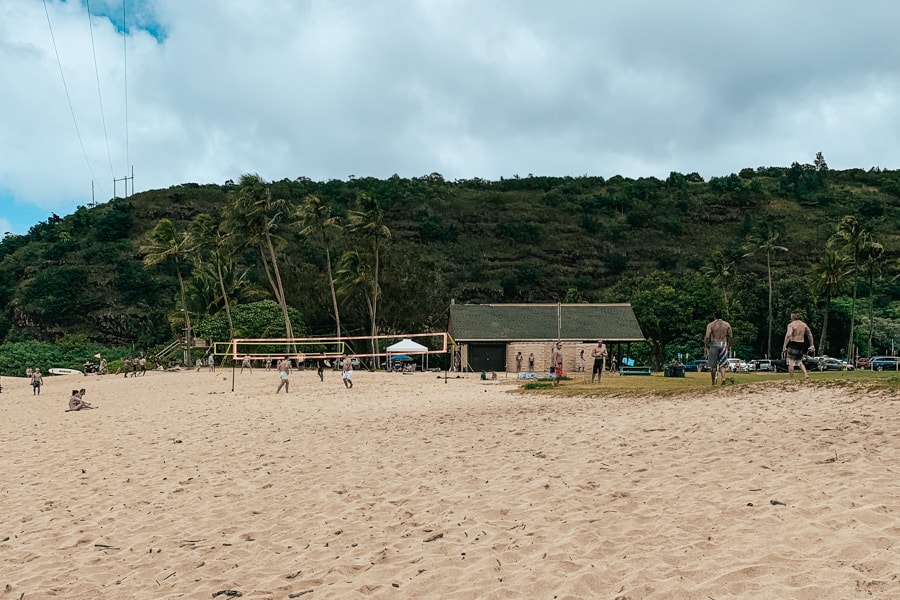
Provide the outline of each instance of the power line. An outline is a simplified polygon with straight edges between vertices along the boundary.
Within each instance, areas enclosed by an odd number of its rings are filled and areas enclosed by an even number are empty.
[[[127,73],[127,45],[128,31],[126,19],[126,9],[127,1],[123,0],[123,50],[124,72],[125,106],[125,124],[126,174],[130,163],[129,135],[128,124],[128,96]],[[133,166],[132,168],[132,193],[133,191]],[[126,194],[127,197],[127,189]]]
[[[91,174],[92,180],[97,179],[94,175],[93,169],[87,154],[81,134],[78,126],[76,117],[62,67],[60,58],[52,27],[51,21],[47,5],[46,0],[42,0],[52,41],[61,77],[70,111],[84,158]]]
[[[86,0],[87,15],[90,34],[92,51],[99,103],[101,120],[105,139],[108,158],[111,175],[115,178],[115,173],[113,168],[108,133],[105,121],[105,116],[102,97],[100,80],[96,54],[92,23],[92,17],[89,0]]]

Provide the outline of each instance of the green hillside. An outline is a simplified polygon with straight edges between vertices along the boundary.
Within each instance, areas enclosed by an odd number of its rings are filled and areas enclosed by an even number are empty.
[[[277,262],[286,304],[300,312],[303,329],[311,335],[334,335],[335,319],[327,269],[326,242],[331,255],[342,331],[350,336],[370,333],[373,290],[378,289],[375,318],[379,334],[445,330],[449,302],[631,302],[650,344],[645,350],[656,364],[670,359],[678,352],[695,352],[712,309],[724,308],[737,333],[739,353],[749,359],[768,350],[768,257],[772,279],[773,352],[778,352],[789,311],[801,309],[819,340],[828,307],[827,353],[838,356],[848,345],[852,319],[858,353],[878,352],[886,352],[900,331],[900,284],[897,280],[900,246],[900,170],[828,170],[822,159],[814,165],[749,169],[705,182],[699,175],[672,173],[666,180],[590,177],[516,177],[499,181],[471,180],[446,181],[438,173],[422,177],[316,182],[303,178],[247,186],[245,181],[225,186],[186,184],[145,192],[36,224],[25,236],[7,235],[0,244],[0,341],[52,341],[79,334],[96,343],[145,351],[174,339],[184,327],[183,303],[197,329],[223,315],[226,296],[231,307],[278,296],[271,269]],[[165,218],[188,249],[181,257],[161,256],[157,265],[147,264],[149,233]],[[298,213],[313,195],[334,222],[324,231]],[[840,257],[839,282],[823,289],[823,262],[830,248]],[[863,235],[856,251],[835,234],[846,216]],[[257,233],[267,224],[272,254]],[[200,235],[198,215],[209,215]],[[376,248],[378,256],[378,288],[374,286]],[[178,272],[185,282],[185,299],[181,297]]]

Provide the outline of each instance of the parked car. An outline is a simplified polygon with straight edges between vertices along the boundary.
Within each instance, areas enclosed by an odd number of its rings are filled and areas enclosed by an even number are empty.
[[[871,359],[867,357],[858,357],[855,364],[856,368],[865,369],[869,368],[869,364]]]
[[[744,361],[740,359],[736,358],[727,359],[727,369],[732,372],[749,372],[749,365]]]
[[[833,371],[854,370],[854,366],[836,358],[826,357],[819,358],[818,370]]]
[[[876,356],[871,358],[870,363],[870,368],[875,371],[892,370],[900,370],[900,357],[894,356]]]
[[[819,370],[820,360],[819,358],[804,355],[802,359],[803,364],[808,371],[815,371]],[[783,373],[788,371],[787,361],[783,359],[778,359],[776,360],[772,360],[773,369],[776,373],[780,372]]]
[[[757,372],[776,372],[776,367],[773,360],[767,359],[755,359],[757,360],[752,360],[748,363],[750,371]]]
[[[687,372],[705,372],[709,370],[708,365],[708,361],[704,359],[705,360],[695,360],[685,364],[684,369]]]

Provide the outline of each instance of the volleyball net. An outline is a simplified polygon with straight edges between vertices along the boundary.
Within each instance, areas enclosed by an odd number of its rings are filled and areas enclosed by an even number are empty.
[[[236,362],[246,359],[255,360],[270,360],[287,358],[300,361],[313,360],[334,360],[348,353],[358,358],[389,357],[403,354],[414,355],[446,354],[454,343],[448,333],[424,333],[416,334],[337,337],[269,338],[235,338],[228,342],[212,342],[211,353],[217,356],[230,358]],[[426,349],[409,349],[387,350],[403,340],[415,340]],[[371,348],[374,339],[375,351]]]

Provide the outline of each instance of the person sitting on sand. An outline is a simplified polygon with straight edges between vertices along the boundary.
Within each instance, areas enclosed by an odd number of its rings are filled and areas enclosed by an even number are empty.
[[[85,393],[85,388],[80,390],[72,390],[72,395],[69,400],[68,408],[66,412],[83,410],[96,408],[82,399]]]

